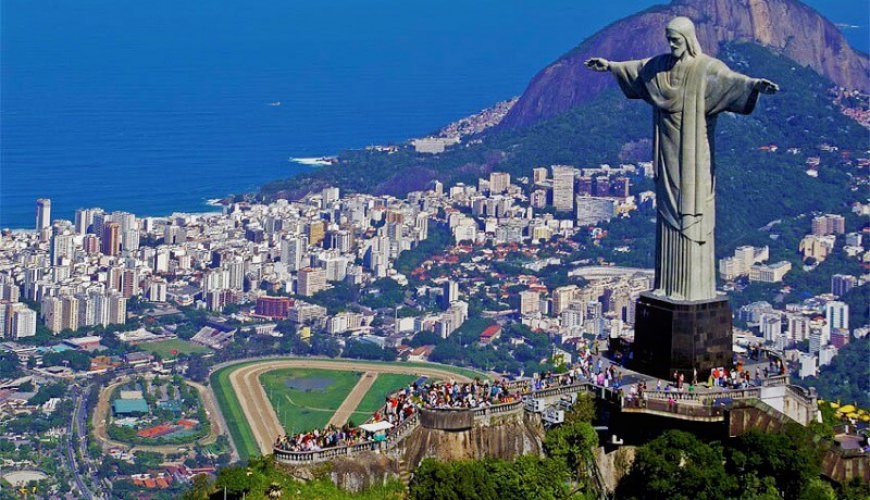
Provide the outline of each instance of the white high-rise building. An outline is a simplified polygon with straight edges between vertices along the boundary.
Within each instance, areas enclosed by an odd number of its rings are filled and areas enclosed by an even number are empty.
[[[98,208],[89,209],[81,208],[76,210],[75,219],[75,228],[76,234],[81,235],[87,234],[93,223],[95,214],[102,213],[102,210]]]
[[[584,322],[584,310],[577,308],[570,308],[562,311],[560,317],[562,327],[570,329],[582,327]]]
[[[0,302],[0,338],[6,337],[10,320],[9,316],[11,313],[11,308],[12,304],[4,302]]]
[[[25,305],[21,303],[17,303],[8,305],[6,322],[7,326],[5,336],[12,339],[17,339],[25,337],[30,337],[36,335],[36,325],[37,317],[36,312],[30,309]]]
[[[148,293],[148,297],[149,301],[154,302],[167,302],[167,295],[168,287],[166,282],[161,280],[155,280],[150,283]]]
[[[321,194],[324,205],[327,205],[339,200],[340,198],[340,192],[339,188],[335,187],[327,187],[322,190]]]
[[[124,324],[126,321],[126,307],[127,299],[122,296],[117,294],[109,295],[109,315],[108,322],[111,324]]]
[[[326,288],[326,273],[324,269],[318,268],[305,268],[298,271],[297,288],[297,294],[304,296],[311,296],[320,291]]]
[[[766,313],[762,315],[760,326],[761,332],[764,339],[767,344],[775,345],[779,342],[782,335],[782,320],[779,314],[775,313]]]
[[[538,292],[530,290],[526,290],[519,293],[520,305],[520,314],[523,315],[534,314],[540,311],[540,295]]]
[[[575,168],[568,166],[557,165],[552,167],[552,171],[553,179],[552,183],[553,205],[557,211],[573,211],[574,203],[574,182]]]
[[[96,302],[93,298],[81,293],[78,297],[78,309],[79,307],[78,316],[79,322],[81,326],[93,326],[97,324],[96,311]]]
[[[808,318],[799,314],[790,314],[786,316],[787,324],[787,332],[789,339],[795,342],[801,342],[809,338],[810,330],[810,322]]]
[[[109,322],[110,312],[111,307],[109,297],[102,294],[93,295],[93,299],[95,303],[95,324],[97,325],[108,326]]]
[[[208,272],[204,275],[202,290],[207,293],[213,291],[225,289],[229,288],[229,272],[225,269],[215,269]]]
[[[246,268],[245,262],[240,258],[237,257],[226,263],[226,267],[228,274],[228,280],[226,288],[243,291]]]
[[[56,297],[45,297],[41,303],[40,310],[45,326],[54,333],[59,333],[63,328],[63,301]]]
[[[62,300],[63,306],[63,318],[62,329],[76,330],[81,326],[79,322],[79,303],[78,299],[72,296],[64,296]]]
[[[826,326],[824,330],[823,345],[828,344],[831,340],[831,334],[834,330],[839,329],[849,330],[849,305],[840,301],[831,301],[826,304],[825,308],[826,322]]]
[[[510,174],[503,172],[491,172],[489,178],[489,186],[490,194],[501,194],[508,190],[510,183]]]
[[[153,269],[154,273],[165,273],[169,271],[170,255],[170,251],[164,248],[159,248],[156,252],[154,256],[154,261],[152,269]]]
[[[281,241],[281,260],[285,265],[288,272],[298,271],[301,267],[303,257],[305,250],[305,242],[303,237],[299,236],[293,236]]]
[[[457,282],[450,280],[446,280],[442,285],[442,307],[447,310],[451,304],[459,300],[459,286]]]
[[[51,240],[50,255],[51,265],[55,266],[60,265],[64,259],[70,260],[73,258],[75,246],[74,243],[74,236],[70,234],[59,234],[53,236]]]
[[[36,200],[36,227],[37,231],[41,231],[51,227],[51,200],[46,198],[41,198]]]
[[[821,329],[812,328],[809,337],[809,350],[810,354],[818,354],[821,349],[825,343],[823,340],[823,333]]]

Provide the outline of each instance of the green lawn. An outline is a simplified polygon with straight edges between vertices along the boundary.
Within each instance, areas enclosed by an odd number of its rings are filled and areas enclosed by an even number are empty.
[[[383,406],[386,396],[394,391],[415,381],[418,377],[413,375],[393,374],[379,374],[375,382],[360,402],[356,410],[352,419],[357,424],[361,423]]]
[[[181,339],[170,339],[142,344],[143,349],[159,356],[164,359],[170,359],[182,354],[201,353],[210,352],[207,347]],[[171,351],[176,351],[175,355]]]
[[[282,425],[288,434],[303,432],[324,427],[357,383],[361,374],[357,372],[316,369],[301,369],[289,368],[267,372],[261,375],[259,379]],[[314,381],[324,381],[328,384],[324,387],[304,389],[287,387],[288,381],[303,384]]]
[[[237,369],[253,364],[262,363],[261,359],[256,361],[241,362],[224,367],[212,373],[209,379],[219,407],[227,425],[232,440],[242,460],[245,460],[250,457],[260,455],[260,451],[229,380],[229,375]],[[464,376],[487,378],[482,374],[469,369],[434,363],[382,363],[391,365],[425,367],[435,367],[450,371]],[[335,363],[337,371],[359,371],[355,361],[337,359],[333,360],[325,360]],[[307,359],[301,358],[287,357],[282,359]]]

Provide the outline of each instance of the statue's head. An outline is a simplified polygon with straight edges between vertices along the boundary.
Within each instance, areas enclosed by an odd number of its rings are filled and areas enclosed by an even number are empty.
[[[703,53],[697,39],[693,22],[688,17],[676,17],[667,24],[666,31],[666,36],[673,56],[677,58],[683,58],[685,54],[695,57]]]

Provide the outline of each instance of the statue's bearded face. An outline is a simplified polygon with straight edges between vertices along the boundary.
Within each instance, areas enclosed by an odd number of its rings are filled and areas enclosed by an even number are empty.
[[[671,51],[672,55],[677,58],[682,58],[687,51],[687,43],[685,37],[679,33],[671,30],[667,30],[666,35]]]

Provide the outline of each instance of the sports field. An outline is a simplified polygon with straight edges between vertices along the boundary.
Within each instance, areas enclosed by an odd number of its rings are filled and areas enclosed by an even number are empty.
[[[261,374],[259,379],[275,411],[282,426],[288,434],[303,432],[324,427],[357,383],[361,374],[357,372],[316,369],[291,369],[274,370]]]
[[[163,359],[170,359],[174,358],[178,355],[196,353],[204,353],[210,350],[204,346],[181,339],[169,339],[142,344],[141,347],[145,350],[160,356]]]
[[[474,378],[486,378],[483,374],[469,369],[431,363],[392,363],[352,360],[312,358],[282,358],[242,362],[223,367],[210,375],[210,383],[234,444],[241,458],[269,453],[274,440],[285,432],[283,423],[285,410],[282,403],[280,420],[265,389],[260,383],[260,376],[279,370],[325,370],[332,376],[337,372],[349,372],[355,380],[360,381],[359,373],[378,374],[358,404],[354,403],[355,412],[351,413],[351,420],[358,424],[383,404],[383,397],[389,391],[388,386],[398,387],[423,375],[436,379],[454,378],[460,380],[470,380]],[[346,400],[351,401],[353,394]]]

